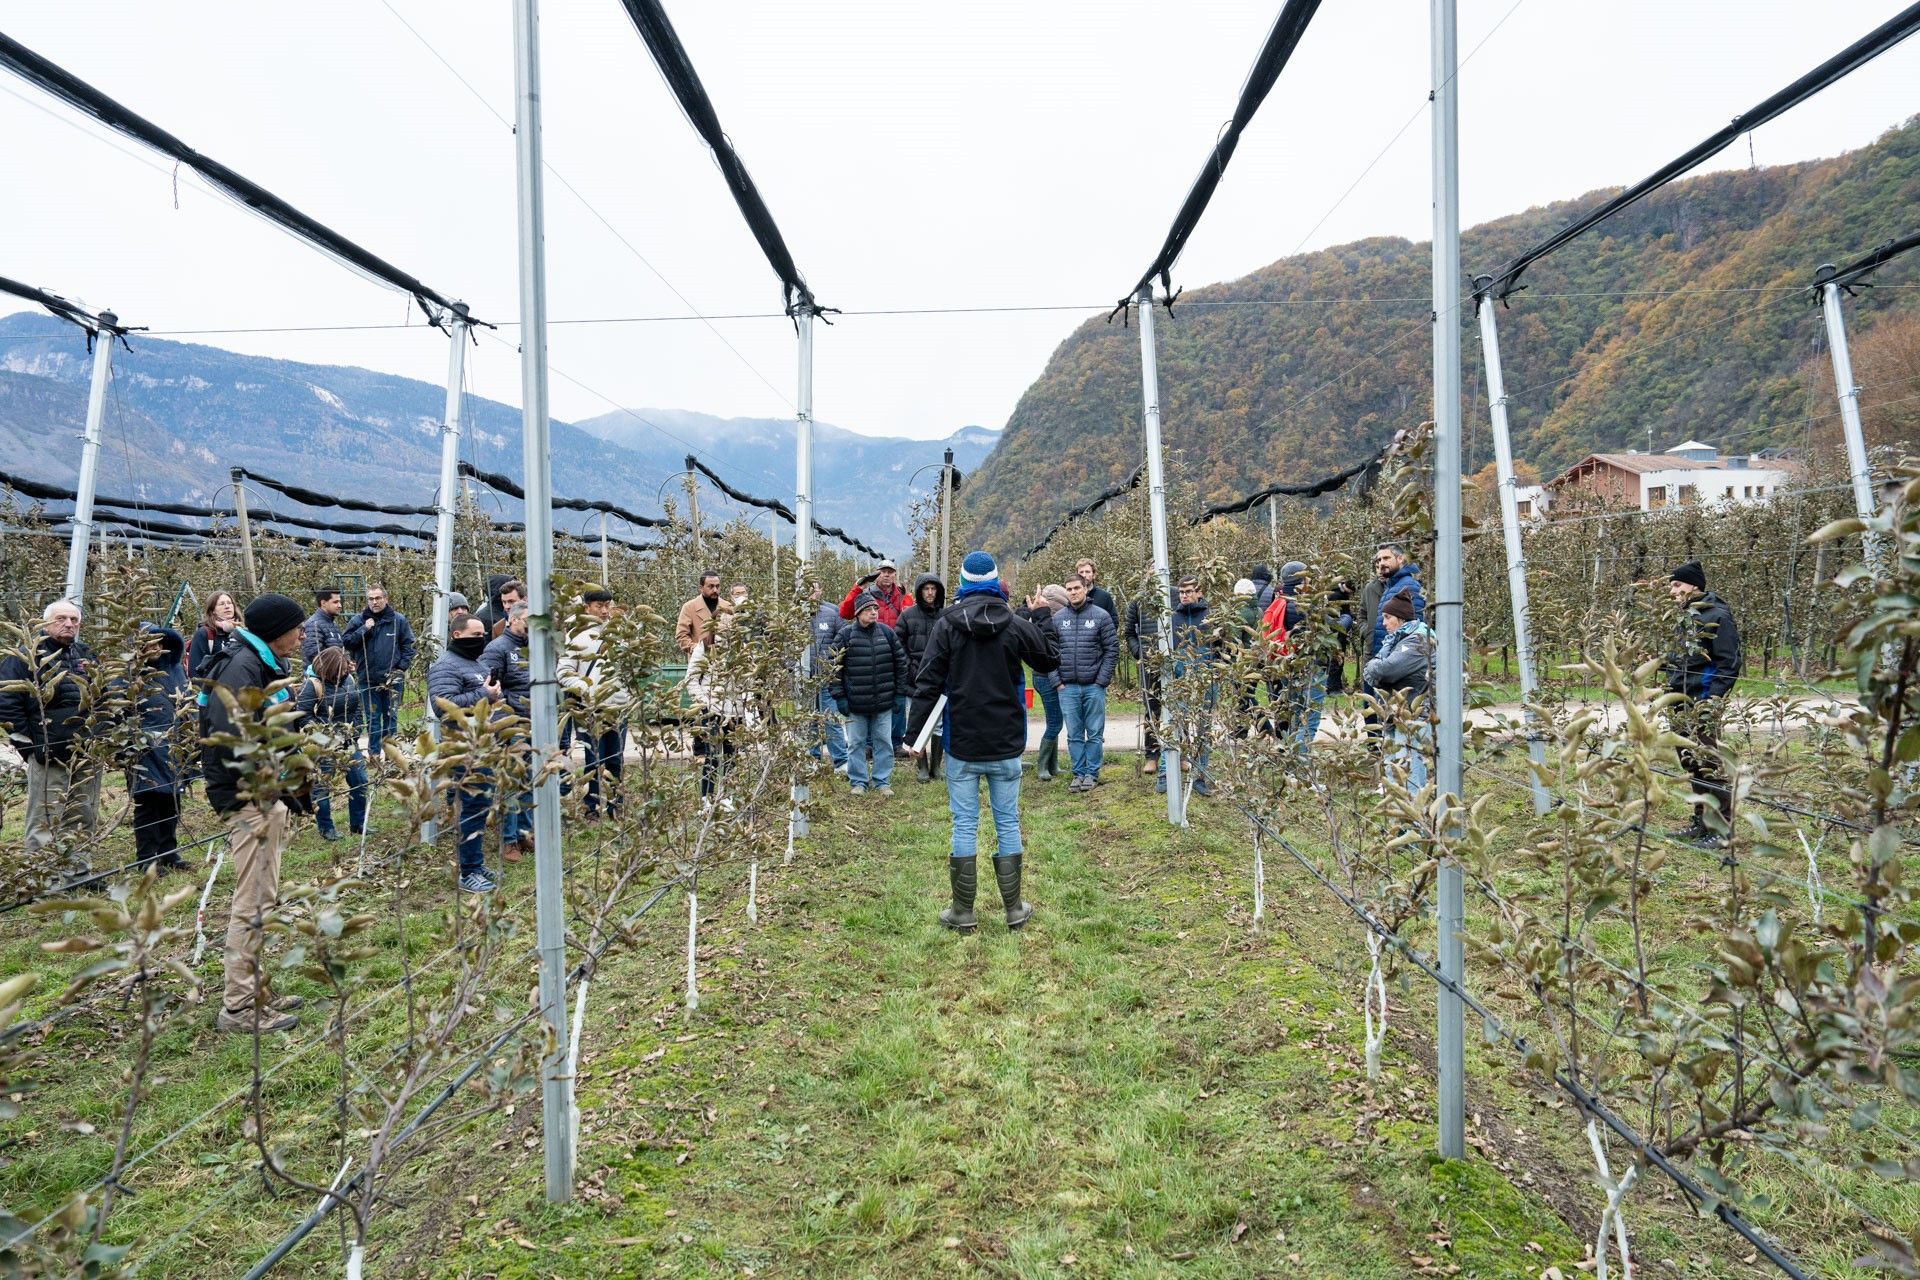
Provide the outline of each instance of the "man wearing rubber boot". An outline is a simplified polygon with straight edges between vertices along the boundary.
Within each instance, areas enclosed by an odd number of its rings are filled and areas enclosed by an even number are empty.
[[[914,591],[914,603],[900,612],[896,633],[906,653],[908,676],[902,694],[910,697],[913,677],[917,672],[935,624],[946,606],[946,587],[940,577],[926,573],[916,580]],[[941,745],[937,736],[917,762],[916,774],[919,781],[925,783],[941,777]]]
[[[980,783],[986,782],[997,839],[995,871],[1008,928],[1020,929],[1033,913],[1021,895],[1023,842],[1019,824],[1018,801],[1026,734],[1022,664],[1043,675],[1059,668],[1058,639],[1042,605],[1038,624],[1014,613],[1003,597],[997,566],[990,554],[977,550],[964,559],[956,603],[937,620],[912,687],[912,703],[906,737],[911,749],[942,695],[947,699],[945,727],[949,800],[953,826],[949,865],[952,902],[939,916],[941,925],[966,934],[976,928],[977,836],[980,817]]]

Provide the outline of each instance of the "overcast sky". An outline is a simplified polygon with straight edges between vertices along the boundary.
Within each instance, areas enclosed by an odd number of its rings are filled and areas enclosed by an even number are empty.
[[[860,0],[668,0],[668,7],[728,129],[821,302],[846,309],[1101,305],[1125,292],[1153,255],[1279,6],[1279,0]],[[349,0],[297,7],[246,0],[8,0],[7,33],[491,320],[517,317],[512,136],[513,87],[510,6],[503,0]],[[1897,0],[1613,0],[1461,0],[1462,108],[1462,200],[1466,225],[1645,174],[1899,10]],[[199,340],[249,352],[443,379],[446,348],[404,298],[362,279],[206,190],[157,159],[0,75],[1,270],[159,330],[374,325],[392,330],[210,335]],[[777,313],[780,292],[709,159],[667,92],[617,0],[548,0],[543,22],[547,160],[597,211],[549,181],[549,313],[557,320]],[[1328,0],[1253,126],[1175,274],[1189,286],[1233,278],[1294,252],[1385,234],[1425,240],[1429,224],[1427,6],[1409,0]],[[939,436],[970,422],[999,427],[1082,311],[843,318],[817,339],[816,416],[867,433]],[[558,326],[552,332],[553,412],[564,419],[650,405],[756,417],[790,414],[796,352],[784,318]],[[1762,166],[1853,149],[1920,109],[1920,41],[1911,41],[1751,138]],[[510,346],[484,341],[470,364],[474,391],[517,403],[518,361]],[[1744,140],[1712,164],[1748,165]]]

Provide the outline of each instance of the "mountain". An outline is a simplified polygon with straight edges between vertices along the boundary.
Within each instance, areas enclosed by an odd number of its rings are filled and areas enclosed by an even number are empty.
[[[842,527],[882,547],[903,550],[908,544],[909,481],[921,471],[912,487],[923,495],[935,487],[944,449],[952,449],[963,480],[990,454],[1000,432],[970,425],[939,441],[867,436],[816,421],[813,434],[816,518],[823,524]],[[657,475],[682,470],[689,444],[733,485],[757,496],[779,497],[790,504],[797,426],[793,419],[721,418],[685,409],[621,410],[575,423],[579,429],[634,453]],[[767,470],[785,478],[782,490],[770,492]]]
[[[431,503],[437,482],[443,386],[353,367],[307,364],[137,336],[117,352],[103,435],[100,492],[155,501],[210,502],[236,465],[309,489],[384,502]],[[71,487],[77,475],[92,358],[79,331],[51,317],[25,313],[0,317],[0,471]],[[816,430],[817,517],[887,549],[904,549],[909,474],[923,463],[940,461],[942,443],[865,437],[822,424]],[[604,499],[644,512],[658,512],[662,482],[680,473],[688,446],[622,413],[580,424],[552,422],[553,484],[559,496]],[[645,418],[693,445],[705,463],[746,493],[792,501],[792,423],[718,419],[679,411],[646,410]],[[466,404],[461,456],[483,469],[521,478],[520,408],[473,396]],[[986,455],[998,433],[968,427],[951,439],[958,465],[968,470]],[[710,512],[732,511],[710,488],[702,499]],[[518,502],[501,499],[502,517],[517,518]],[[298,512],[300,505],[273,494],[272,506]],[[561,513],[577,529],[595,518]]]
[[[1735,453],[1800,444],[1833,405],[1810,395],[1799,370],[1824,344],[1820,312],[1807,288],[1819,263],[1849,261],[1893,236],[1912,232],[1920,199],[1920,116],[1864,148],[1833,159],[1705,175],[1671,185],[1532,266],[1498,322],[1516,454],[1550,475],[1592,450],[1669,445],[1691,436]],[[1429,245],[1382,237],[1284,259],[1234,282],[1187,290],[1156,325],[1165,442],[1209,501],[1225,501],[1272,482],[1317,479],[1369,454],[1401,427],[1430,417]],[[999,444],[961,496],[969,515],[991,520],[1009,548],[1028,545],[1071,508],[1129,475],[1142,458],[1138,333],[1131,326],[1094,319],[1071,332],[1018,403]],[[1510,261],[1616,191],[1604,190],[1481,225],[1464,233],[1462,280]],[[1885,268],[1849,307],[1855,338],[1885,312],[1920,308],[1920,253]],[[1491,458],[1483,365],[1470,302],[1463,307],[1468,475]]]

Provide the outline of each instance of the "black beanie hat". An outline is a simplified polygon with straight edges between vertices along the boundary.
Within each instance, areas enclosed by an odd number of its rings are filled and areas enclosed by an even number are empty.
[[[1254,566],[1247,576],[1256,583],[1270,583],[1272,579],[1272,574],[1268,566],[1263,563]]]
[[[1670,580],[1686,583],[1703,592],[1706,588],[1706,579],[1701,565],[1697,560],[1684,563],[1673,569],[1670,575]]]
[[[261,640],[269,644],[289,632],[302,626],[306,619],[306,613],[300,604],[285,595],[268,592],[255,598],[245,607],[244,624],[246,629]]]

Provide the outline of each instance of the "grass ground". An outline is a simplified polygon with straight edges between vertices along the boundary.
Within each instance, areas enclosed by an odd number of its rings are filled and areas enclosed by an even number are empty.
[[[1470,1041],[1471,1160],[1450,1164],[1433,1158],[1431,992],[1423,982],[1397,989],[1382,1081],[1365,1080],[1357,1000],[1365,952],[1349,915],[1277,856],[1269,856],[1269,922],[1250,927],[1246,830],[1220,801],[1197,801],[1193,829],[1170,831],[1160,802],[1120,757],[1101,790],[1084,799],[1029,781],[1024,798],[1035,922],[1018,936],[999,925],[990,875],[983,878],[981,932],[957,939],[932,923],[945,891],[945,791],[903,779],[895,798],[857,803],[835,785],[792,867],[763,869],[757,925],[744,918],[739,865],[719,864],[702,882],[701,1010],[681,1011],[686,913],[676,893],[594,980],[579,1086],[583,1112],[578,1199],[555,1209],[541,1195],[537,1102],[486,1120],[423,1157],[396,1185],[397,1201],[376,1230],[368,1275],[450,1278],[664,1275],[1240,1277],[1575,1274],[1598,1204],[1574,1116],[1501,1051]],[[267,1194],[254,1173],[237,1108],[200,1123],[136,1171],[109,1233],[151,1277],[236,1276],[311,1206],[311,1197]],[[58,1031],[63,1068],[5,1130],[0,1203],[42,1211],[105,1168],[123,1054],[100,1007]],[[192,1121],[247,1080],[246,1041],[214,1036],[197,1016],[169,1031],[136,1146]],[[1632,1206],[1636,1256],[1670,1276],[1729,1277],[1761,1274],[1715,1225],[1698,1220],[1656,1183]],[[306,1028],[269,1057],[290,1062],[269,1091],[282,1130],[305,1122],[304,1171],[331,1174],[321,1134],[331,1077]],[[0,967],[58,968],[34,953],[43,924],[0,918]],[[1791,1182],[1770,1226],[1804,1239],[1837,1220],[1835,1205],[1793,1200]],[[276,1275],[339,1274],[339,1238],[329,1229],[310,1238]],[[289,855],[287,879],[315,876],[338,850],[306,834]],[[447,905],[437,864],[405,901],[417,921]],[[398,1035],[394,1011],[374,1010],[368,1035]],[[1708,877],[1676,877],[1690,901],[1714,891]],[[523,905],[532,879],[524,866],[508,882]]]

